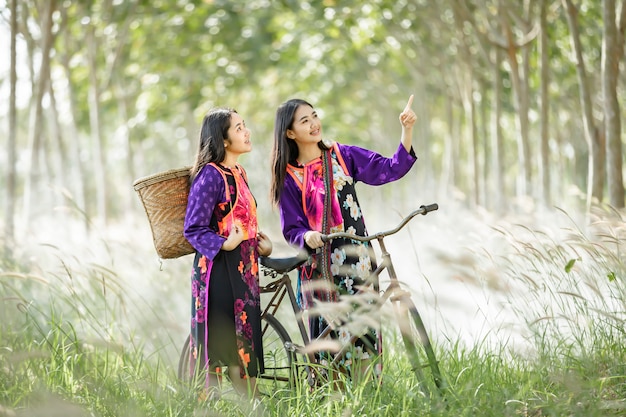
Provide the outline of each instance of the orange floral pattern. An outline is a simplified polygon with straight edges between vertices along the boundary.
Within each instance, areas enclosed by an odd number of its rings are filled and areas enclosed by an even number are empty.
[[[197,252],[195,257],[192,278],[192,303],[191,344],[192,358],[190,372],[196,368],[196,360],[201,361],[200,367],[206,369],[210,366],[232,365],[231,359],[215,359],[212,355],[212,343],[218,344],[222,341],[208,343],[207,335],[211,334],[207,327],[211,310],[209,303],[209,295],[213,288],[231,288],[232,294],[220,293],[219,297],[232,298],[233,326],[234,333],[232,352],[232,356],[241,368],[241,377],[248,375],[256,375],[263,370],[263,358],[260,332],[260,298],[258,274],[257,224],[255,200],[247,186],[245,171],[240,167],[231,170],[216,166],[214,170],[207,171],[204,181],[212,187],[210,191],[221,197],[212,199],[214,205],[197,203],[197,207],[213,207],[209,217],[195,213],[196,218],[203,218],[215,232],[209,239],[221,239],[217,243],[209,242],[207,247],[214,247],[227,237],[234,221],[241,226],[245,237],[239,247],[229,252],[219,251],[214,259]],[[214,277],[216,269],[223,272]],[[228,253],[228,256],[220,256],[220,253]],[[224,280],[230,280],[229,284],[223,284]],[[218,258],[221,265],[217,266]]]

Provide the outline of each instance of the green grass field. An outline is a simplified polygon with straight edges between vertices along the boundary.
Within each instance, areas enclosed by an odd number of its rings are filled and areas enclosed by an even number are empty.
[[[390,333],[385,335],[387,349],[382,385],[366,382],[338,391],[327,385],[310,392],[304,384],[295,388],[277,387],[266,392],[260,403],[227,394],[217,401],[200,401],[196,391],[176,379],[177,356],[186,332],[188,262],[155,265],[151,246],[99,236],[86,241],[59,243],[52,239],[36,242],[0,260],[0,416],[262,416],[619,416],[626,415],[625,283],[626,277],[623,221],[614,213],[606,212],[596,217],[583,229],[572,220],[568,226],[552,229],[501,223],[484,232],[499,239],[498,250],[487,250],[479,243],[471,248],[472,263],[462,265],[466,275],[470,271],[476,285],[496,291],[505,299],[523,327],[525,349],[514,349],[504,340],[497,344],[478,341],[469,345],[453,338],[436,338],[436,349],[448,388],[444,398],[423,395],[404,355],[401,343]],[[451,270],[462,268],[460,262],[449,256],[441,267]]]

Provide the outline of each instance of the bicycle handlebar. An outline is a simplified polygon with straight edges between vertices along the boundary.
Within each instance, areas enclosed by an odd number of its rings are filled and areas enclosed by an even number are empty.
[[[425,215],[432,211],[438,210],[438,204],[436,203],[427,205],[423,205],[418,209],[414,211],[404,218],[395,228],[385,231],[366,236],[359,236],[344,232],[337,232],[326,235],[322,235],[321,238],[323,242],[331,241],[331,240],[339,238],[344,238],[362,242],[366,242],[383,237],[385,237],[396,233],[406,225],[411,219],[420,214]]]

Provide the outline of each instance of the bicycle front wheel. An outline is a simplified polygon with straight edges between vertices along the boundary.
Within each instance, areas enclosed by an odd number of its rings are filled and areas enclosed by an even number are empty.
[[[412,367],[413,371],[418,379],[422,391],[427,394],[430,392],[426,380],[426,376],[423,370],[428,367],[437,391],[441,396],[444,392],[444,382],[435,353],[420,315],[414,303],[407,296],[403,296],[400,300],[396,301],[396,312],[403,342],[405,346],[407,355]]]

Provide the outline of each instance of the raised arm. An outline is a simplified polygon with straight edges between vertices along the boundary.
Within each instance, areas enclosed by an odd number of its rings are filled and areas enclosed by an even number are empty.
[[[410,151],[412,144],[412,137],[413,127],[417,119],[415,112],[411,108],[413,103],[414,95],[411,95],[404,109],[401,113],[399,117],[402,127],[402,131],[401,142],[407,152],[411,152]]]

